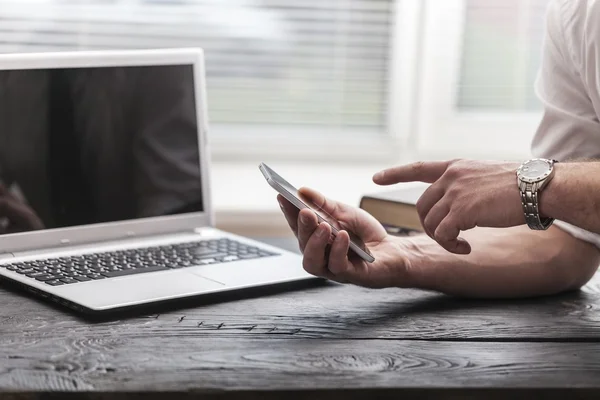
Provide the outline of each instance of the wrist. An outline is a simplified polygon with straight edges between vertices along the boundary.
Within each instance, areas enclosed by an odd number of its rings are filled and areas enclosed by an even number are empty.
[[[396,271],[401,271],[394,286],[402,288],[411,288],[431,290],[436,290],[439,286],[435,281],[440,277],[436,275],[435,270],[440,267],[442,263],[452,256],[436,242],[423,233],[422,235],[403,237],[394,237],[399,250],[399,256],[396,257],[397,263],[394,267]]]
[[[538,196],[539,200],[538,206],[541,219],[542,218],[556,218],[560,219],[561,198],[564,199],[564,195],[563,197],[560,192],[564,190],[565,183],[569,181],[567,176],[571,167],[571,165],[567,163],[556,163],[554,166],[554,176],[548,183]]]
[[[517,170],[517,183],[519,188],[526,225],[533,230],[547,230],[552,224],[555,218],[552,217],[553,213],[547,213],[546,215],[542,212],[541,203],[542,196],[555,176],[556,170],[556,161],[542,158],[533,158],[522,163]]]

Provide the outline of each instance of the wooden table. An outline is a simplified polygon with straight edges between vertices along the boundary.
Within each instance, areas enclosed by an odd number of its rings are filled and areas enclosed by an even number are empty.
[[[552,297],[515,301],[465,301],[425,291],[392,289],[374,290],[328,283],[310,285],[304,289],[225,299],[215,304],[192,303],[180,308],[104,321],[87,321],[65,310],[5,288],[0,288],[0,397],[20,399],[35,398],[54,398],[48,392],[57,392],[56,398],[66,398],[62,392],[84,393],[84,398],[186,399],[191,398],[238,399],[349,399],[362,398],[417,399],[512,398],[600,398],[600,276],[581,291]],[[271,243],[295,249],[297,245],[289,241]]]

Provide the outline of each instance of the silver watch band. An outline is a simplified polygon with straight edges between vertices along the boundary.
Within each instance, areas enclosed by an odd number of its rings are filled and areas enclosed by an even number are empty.
[[[538,184],[534,183],[520,182],[520,187],[521,199],[526,222],[530,229],[539,230],[546,230],[553,223],[554,219],[552,218],[540,218],[539,212],[538,191]]]

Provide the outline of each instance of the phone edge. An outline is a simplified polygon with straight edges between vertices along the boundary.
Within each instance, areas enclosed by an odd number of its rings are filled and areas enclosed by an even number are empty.
[[[262,161],[259,165],[259,169],[270,186],[280,194],[282,195],[295,206],[300,209],[306,208],[309,209],[311,208],[284,188],[275,181],[274,181],[269,173],[265,168],[266,165]],[[349,247],[360,257],[366,262],[371,263],[375,261],[375,258],[370,254],[366,252],[350,240],[349,243]],[[315,213],[319,222],[326,222],[332,229],[333,236],[336,236],[339,231],[327,221]],[[302,205],[300,206],[296,203],[298,202]]]

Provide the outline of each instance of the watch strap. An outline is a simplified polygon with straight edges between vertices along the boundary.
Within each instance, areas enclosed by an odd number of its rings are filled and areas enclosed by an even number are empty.
[[[520,182],[520,186],[521,200],[526,222],[530,229],[537,230],[545,230],[549,228],[554,221],[554,218],[540,218],[539,209],[539,203],[538,199],[539,187],[538,183],[534,183]]]

